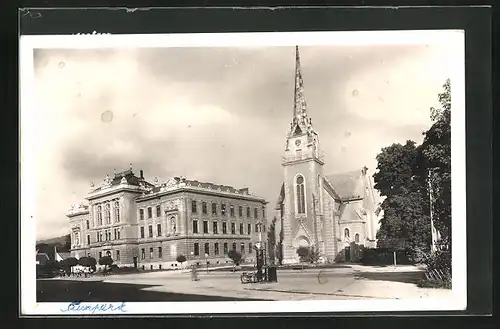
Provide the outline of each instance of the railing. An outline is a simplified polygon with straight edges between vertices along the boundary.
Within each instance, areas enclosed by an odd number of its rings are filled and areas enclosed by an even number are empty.
[[[302,154],[290,155],[286,156],[282,156],[282,161],[285,162],[299,161],[303,160],[312,159],[317,159],[323,162],[324,160],[324,155],[322,154],[316,154],[304,153]]]

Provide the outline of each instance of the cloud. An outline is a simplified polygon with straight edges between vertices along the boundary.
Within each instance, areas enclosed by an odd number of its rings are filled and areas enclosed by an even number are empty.
[[[99,182],[108,174],[128,168],[131,162],[135,170],[143,169],[147,178],[158,177],[163,180],[176,175],[238,187],[248,187],[255,193],[266,198],[274,206],[282,179],[281,157],[293,110],[294,70],[294,47],[252,48],[176,48],[104,50],[40,49],[35,51],[37,145],[37,236],[45,237],[67,232],[68,228],[65,212],[72,203],[79,202],[88,191],[90,181]],[[310,114],[326,156],[325,173],[353,170],[364,165],[376,169],[375,157],[381,148],[395,142],[421,138],[421,132],[430,125],[428,109],[437,104],[437,95],[452,69],[447,58],[453,54],[443,46],[330,46],[304,47],[300,48],[306,98]],[[102,120],[103,113],[112,113],[112,120]]]

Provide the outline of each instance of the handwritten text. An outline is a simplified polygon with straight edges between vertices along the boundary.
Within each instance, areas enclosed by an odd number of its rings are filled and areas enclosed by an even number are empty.
[[[80,302],[73,302],[68,305],[66,309],[61,309],[62,312],[89,312],[93,313],[98,312],[126,312],[125,308],[125,304],[123,301],[120,305],[112,304],[101,304],[85,305]]]

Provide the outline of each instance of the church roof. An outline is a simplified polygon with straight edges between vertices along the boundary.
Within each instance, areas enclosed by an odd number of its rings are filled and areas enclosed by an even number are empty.
[[[332,186],[337,193],[342,199],[346,199],[360,197],[364,195],[362,188],[364,186],[360,182],[363,176],[362,170],[357,170],[339,174],[325,175],[327,180]]]

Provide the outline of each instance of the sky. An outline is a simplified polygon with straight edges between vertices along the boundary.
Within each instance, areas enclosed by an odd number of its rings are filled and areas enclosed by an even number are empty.
[[[65,215],[72,204],[83,202],[92,182],[100,184],[107,174],[128,169],[131,162],[134,171],[144,170],[145,179],[165,181],[174,176],[232,186],[238,188],[249,187],[250,192],[266,199],[274,209],[282,181],[281,157],[284,151],[286,133],[292,119],[295,63],[295,47],[268,47],[225,48],[219,47],[95,49],[35,49],[34,64],[37,132],[36,177],[36,239],[44,239],[69,233],[69,223]],[[423,132],[431,126],[429,107],[439,106],[437,96],[446,80],[454,72],[450,59],[453,51],[445,43],[425,45],[360,45],[308,46],[300,47],[301,64],[308,112],[325,154],[324,174],[331,174],[360,169],[365,165],[373,172],[377,169],[376,156],[384,147],[410,139],[421,143]]]

